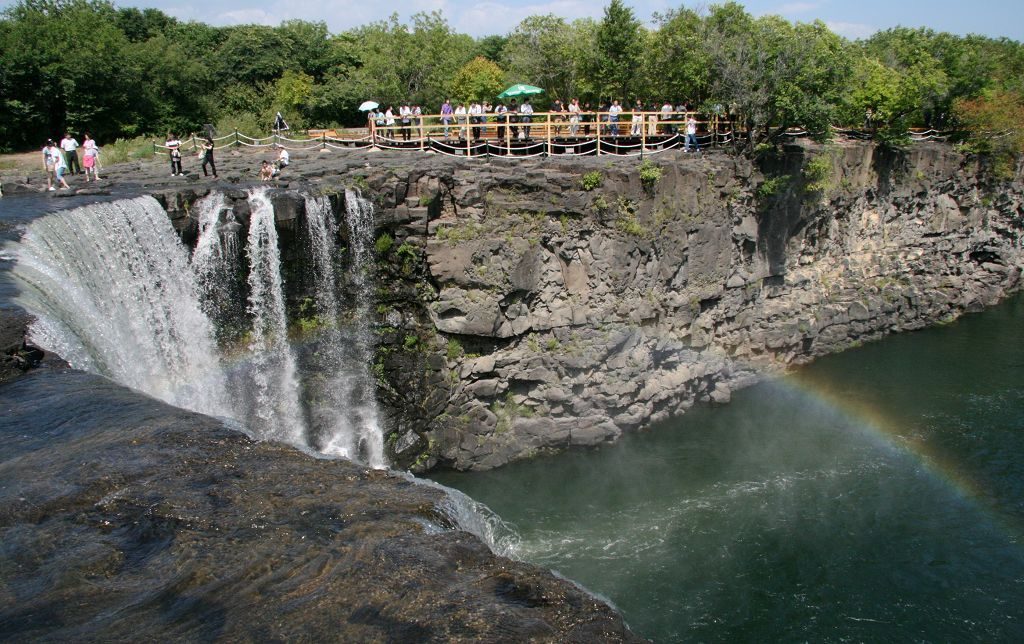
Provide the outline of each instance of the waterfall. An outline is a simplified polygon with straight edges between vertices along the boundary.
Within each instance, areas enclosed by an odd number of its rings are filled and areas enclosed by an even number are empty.
[[[322,453],[366,461],[372,467],[385,467],[382,431],[380,427],[374,382],[368,367],[373,361],[373,337],[370,322],[370,307],[372,302],[373,236],[373,205],[352,191],[346,191],[346,215],[352,258],[350,273],[355,297],[349,324],[342,330],[336,291],[337,287],[332,255],[337,226],[327,198],[307,199],[307,227],[317,299],[317,312],[325,329],[320,368],[330,375],[328,384],[314,412],[314,423]]]
[[[251,386],[246,388],[249,397],[247,425],[260,436],[300,446],[307,444],[307,435],[300,395],[295,355],[287,337],[287,322],[277,234],[273,206],[263,189],[253,189],[249,194],[251,216],[246,249],[249,266],[247,311],[252,323],[248,346],[249,359],[240,374]]]
[[[31,223],[14,251],[16,262],[11,274],[21,287],[15,300],[36,318],[29,333],[33,342],[63,357],[74,367],[98,373],[177,406],[212,415],[235,417],[209,320],[200,308],[186,253],[165,212],[152,197],[92,205],[49,215]]]
[[[193,216],[198,222],[199,234],[191,259],[192,270],[195,276],[202,309],[214,323],[217,329],[239,326],[241,315],[237,304],[242,297],[237,278],[241,260],[238,243],[238,232],[241,227],[227,206],[225,196],[221,193],[212,193],[195,203],[192,210]]]

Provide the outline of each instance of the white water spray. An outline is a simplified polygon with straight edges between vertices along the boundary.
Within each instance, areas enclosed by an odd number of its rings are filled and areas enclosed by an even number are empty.
[[[325,405],[318,415],[326,431],[322,439],[323,453],[361,460],[373,467],[386,467],[374,382],[368,369],[373,357],[372,345],[373,339],[369,316],[372,299],[373,205],[352,191],[346,191],[346,215],[352,255],[351,277],[355,295],[355,303],[347,333],[342,333],[338,326],[340,312],[335,293],[336,283],[331,254],[336,229],[329,201],[325,198],[307,201],[307,219],[314,261],[319,309],[333,323],[328,325],[326,366],[332,374]]]
[[[187,261],[187,251],[173,230],[166,213],[151,196],[94,205],[49,215],[31,223],[14,252],[17,261],[11,273],[21,286],[16,301],[37,318],[30,330],[32,342],[63,357],[74,367],[103,375],[174,405],[212,415],[234,417],[209,320],[200,309]]]
[[[300,399],[295,356],[287,338],[287,325],[277,232],[273,207],[264,189],[249,192],[251,215],[246,251],[250,267],[248,282],[249,292],[247,311],[253,322],[248,347],[250,358],[245,371],[251,383],[248,426],[260,436],[296,445],[305,445],[308,439]]]

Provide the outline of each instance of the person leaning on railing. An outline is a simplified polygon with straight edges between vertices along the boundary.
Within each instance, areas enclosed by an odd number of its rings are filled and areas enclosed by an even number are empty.
[[[523,102],[519,109],[521,122],[527,124],[523,126],[524,138],[530,138],[531,128],[529,124],[532,120],[532,116],[534,112],[532,107],[528,98],[524,98]]]

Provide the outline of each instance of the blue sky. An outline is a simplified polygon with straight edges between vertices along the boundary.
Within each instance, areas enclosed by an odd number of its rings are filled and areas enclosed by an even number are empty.
[[[607,0],[407,0],[398,3],[345,0],[284,0],[256,3],[251,0],[114,0],[118,6],[154,7],[180,19],[200,21],[215,25],[254,23],[276,25],[282,20],[295,18],[325,22],[333,33],[385,18],[397,9],[403,21],[415,12],[441,10],[455,30],[475,36],[509,33],[524,16],[551,13],[570,20],[582,17],[600,17]],[[754,15],[777,14],[793,21],[823,20],[837,33],[850,38],[866,37],[875,31],[899,25],[928,28],[960,34],[975,33],[995,37],[1005,36],[1017,40],[1024,40],[1024,4],[1019,0],[975,0],[971,2],[944,0],[898,2],[890,0],[795,0],[751,0],[742,4]],[[698,8],[715,2],[671,2],[667,0],[623,0],[642,21],[649,21],[653,13],[681,6]],[[14,0],[0,0],[0,7],[10,6]]]

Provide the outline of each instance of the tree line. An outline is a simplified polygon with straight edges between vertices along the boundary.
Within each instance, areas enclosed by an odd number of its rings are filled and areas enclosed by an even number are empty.
[[[921,28],[894,28],[854,42],[833,33],[823,22],[792,23],[778,16],[753,17],[739,3],[729,2],[698,10],[681,7],[655,16],[648,28],[619,0],[610,0],[601,19],[566,20],[553,15],[528,16],[508,34],[476,38],[454,31],[440,12],[416,14],[405,24],[397,16],[332,35],[324,22],[289,20],[276,27],[253,25],[217,27],[194,21],[180,21],[154,9],[120,8],[106,0],[21,0],[0,15],[0,149],[28,149],[66,130],[89,131],[100,141],[143,135],[199,131],[208,122],[221,131],[267,132],[279,110],[294,128],[364,125],[358,105],[366,99],[397,105],[408,102],[435,113],[445,98],[461,101],[492,99],[508,84],[519,82],[540,86],[546,93],[535,102],[540,110],[553,98],[599,103],[605,99],[685,102],[703,113],[729,114],[750,136],[751,145],[775,140],[783,129],[796,125],[824,138],[833,126],[866,126],[895,141],[910,127],[967,128],[979,134],[978,149],[1021,142],[1017,129],[1024,115],[1024,47],[1017,41],[973,35],[963,37]]]

